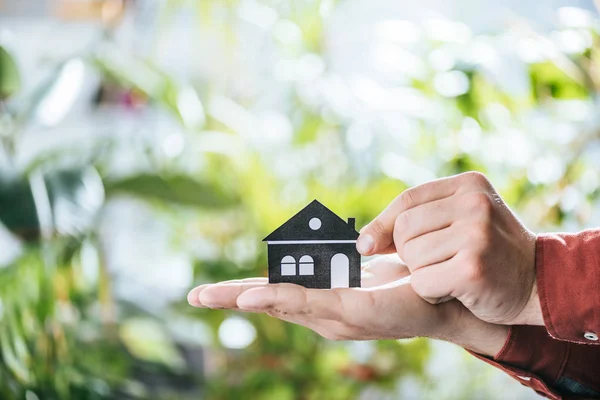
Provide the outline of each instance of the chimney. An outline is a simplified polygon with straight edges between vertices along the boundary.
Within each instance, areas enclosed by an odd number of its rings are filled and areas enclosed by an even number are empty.
[[[355,230],[355,218],[348,218],[348,226],[354,230]]]

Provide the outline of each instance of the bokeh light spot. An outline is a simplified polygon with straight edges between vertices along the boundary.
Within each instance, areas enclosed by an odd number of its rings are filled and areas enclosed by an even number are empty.
[[[238,317],[229,317],[222,322],[219,328],[218,333],[219,339],[224,346],[231,349],[242,349],[247,347],[254,342],[256,335],[256,330],[252,324],[244,318]]]

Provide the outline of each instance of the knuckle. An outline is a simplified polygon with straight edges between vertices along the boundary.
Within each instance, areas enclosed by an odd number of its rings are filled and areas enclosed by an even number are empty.
[[[428,285],[426,277],[418,271],[415,271],[411,276],[411,280],[410,282],[413,289],[420,297],[426,297],[430,294],[428,289]]]
[[[405,243],[402,250],[403,252],[403,261],[411,268],[417,267],[420,251],[418,242],[415,240],[410,240]]]
[[[493,209],[494,204],[492,199],[487,193],[481,192],[476,192],[468,194],[468,200],[465,202],[469,210],[485,215],[490,214]]]
[[[491,223],[494,211],[494,202],[492,198],[487,194],[482,192],[478,192],[469,194],[464,203],[467,210],[468,215],[473,217],[475,220],[485,224],[489,224]]]
[[[410,222],[411,218],[410,217],[410,213],[407,211],[400,213],[397,217],[394,224],[394,232],[395,236],[400,237],[406,232],[409,230]]]
[[[308,291],[305,287],[301,287],[299,299],[300,310],[301,310],[303,314],[308,315],[312,315],[312,310],[310,302],[309,303]]]
[[[282,291],[281,285],[274,285],[273,290],[273,294],[274,304],[280,304],[281,294],[281,289]]]
[[[488,222],[479,222],[472,225],[473,236],[476,242],[480,243],[485,244],[489,243],[491,234],[491,228]]]
[[[376,236],[381,235],[386,233],[386,228],[383,222],[378,218],[375,218],[369,225],[369,229],[372,233],[376,235]]]
[[[414,207],[416,199],[415,198],[415,194],[414,189],[406,189],[399,197],[399,201],[403,209],[406,210],[411,208]]]
[[[479,282],[483,278],[484,272],[484,266],[482,261],[479,257],[475,256],[471,256],[467,258],[465,273],[465,277],[466,281],[470,283],[474,283]]]
[[[475,184],[475,185],[487,187],[489,185],[489,181],[487,177],[482,173],[477,171],[470,171],[462,174],[462,177],[468,182]]]

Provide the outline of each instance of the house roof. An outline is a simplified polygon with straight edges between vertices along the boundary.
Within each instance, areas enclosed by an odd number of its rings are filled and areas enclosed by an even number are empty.
[[[353,227],[330,210],[318,201],[314,200],[264,239],[262,241],[323,240],[356,240],[359,235]],[[314,218],[320,219],[320,224],[316,221],[310,222]]]

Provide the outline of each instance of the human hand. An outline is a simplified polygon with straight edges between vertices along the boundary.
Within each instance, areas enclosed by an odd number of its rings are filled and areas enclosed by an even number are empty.
[[[253,278],[199,286],[189,293],[188,301],[192,306],[265,313],[283,320],[305,326],[329,339],[342,340],[396,339],[425,336],[449,341],[483,354],[493,356],[501,349],[509,332],[506,327],[489,324],[477,319],[457,301],[452,301],[436,306],[427,303],[416,294],[409,284],[409,271],[395,254],[371,260],[362,270],[362,288],[309,289],[293,284],[268,284],[267,278]]]
[[[384,254],[396,251],[411,271],[411,284],[416,293],[431,303],[438,303],[452,297],[457,299],[480,319],[491,323],[543,325],[535,278],[535,246],[536,236],[525,228],[505,204],[485,176],[479,173],[471,172],[433,181],[404,191],[374,220],[361,230],[361,234],[357,242],[357,248],[362,255]]]

